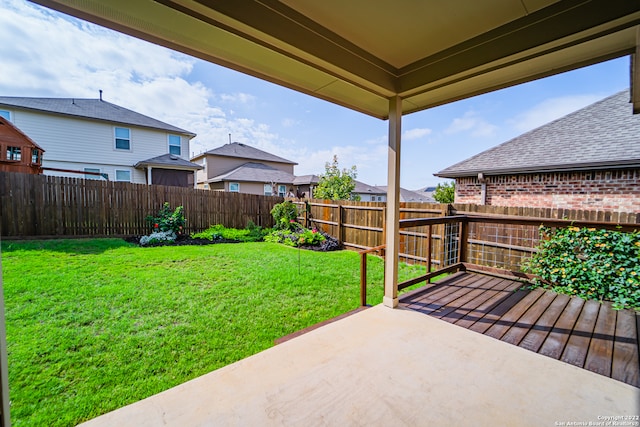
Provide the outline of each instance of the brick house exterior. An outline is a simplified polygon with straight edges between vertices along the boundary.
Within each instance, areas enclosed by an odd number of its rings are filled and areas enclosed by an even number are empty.
[[[455,202],[483,205],[554,208],[640,212],[640,116],[633,116],[628,90],[619,93],[472,157],[435,174],[440,177],[455,179],[456,186]]]

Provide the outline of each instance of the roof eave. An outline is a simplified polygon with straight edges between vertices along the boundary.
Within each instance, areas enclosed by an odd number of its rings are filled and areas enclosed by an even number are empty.
[[[597,162],[577,164],[573,164],[553,165],[537,167],[529,167],[502,169],[479,169],[456,172],[445,172],[443,171],[433,174],[438,177],[454,179],[456,178],[477,176],[480,172],[486,175],[532,174],[541,173],[566,172],[592,170],[615,169],[640,168],[640,159],[623,160],[612,162]]]

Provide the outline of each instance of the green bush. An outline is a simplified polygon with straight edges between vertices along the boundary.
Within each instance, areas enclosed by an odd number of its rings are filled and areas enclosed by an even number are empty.
[[[179,206],[174,210],[172,210],[169,203],[165,202],[156,216],[150,215],[146,217],[147,222],[149,222],[154,232],[166,232],[171,231],[177,234],[181,234],[186,221],[183,211],[184,211],[183,206]]]
[[[199,238],[206,239],[211,241],[225,239],[230,240],[234,240],[242,242],[249,242],[262,241],[264,237],[270,230],[256,225],[252,222],[249,222],[246,229],[227,228],[220,224],[210,226],[210,227],[202,232],[190,234],[192,238]]]
[[[295,224],[298,216],[298,210],[296,205],[290,201],[286,201],[276,205],[272,208],[271,213],[274,219],[274,228],[277,230],[293,230],[296,228],[294,224]]]
[[[274,230],[263,238],[266,242],[280,243],[293,247],[304,246],[316,246],[323,242],[326,238],[319,232],[315,229],[312,230],[303,228],[298,222],[290,223],[294,229],[293,230],[285,229]]]
[[[570,227],[558,229],[555,232],[541,226],[540,232],[543,239],[539,246],[539,251],[533,255],[524,269],[538,276],[533,287],[547,287],[559,293],[578,296],[585,299],[590,299],[612,301],[615,309],[628,308],[640,309],[640,234],[587,228]]]

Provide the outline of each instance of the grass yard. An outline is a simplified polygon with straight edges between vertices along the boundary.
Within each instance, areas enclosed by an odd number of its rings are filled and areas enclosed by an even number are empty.
[[[202,246],[139,248],[118,239],[92,239],[25,242],[2,242],[2,262],[6,310],[11,414],[13,426],[71,426],[159,392],[270,347],[275,339],[355,308],[359,305],[359,255],[349,251],[325,253],[306,251],[271,243],[222,244]],[[383,265],[381,259],[369,259],[368,277],[370,282],[368,302],[375,305],[382,300]],[[424,267],[401,265],[401,280],[424,273]]]

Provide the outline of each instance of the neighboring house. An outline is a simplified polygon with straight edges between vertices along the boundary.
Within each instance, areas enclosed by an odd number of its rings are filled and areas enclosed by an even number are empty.
[[[44,150],[36,143],[8,120],[5,116],[0,116],[0,172],[13,172],[33,174],[38,174],[42,173],[41,164]]]
[[[418,202],[431,203],[435,203],[435,201],[430,195],[426,194],[422,194],[418,192],[409,190],[400,187],[400,202]],[[386,196],[387,186],[378,186],[378,188],[384,191]]]
[[[352,194],[359,196],[361,201],[368,201],[387,202],[387,186],[371,186],[365,183],[356,180],[356,186]],[[402,188],[400,188],[400,202],[434,202],[433,198],[423,195],[419,193]]]
[[[640,115],[633,115],[629,91],[625,90],[454,165],[439,172],[435,176],[456,179],[455,203],[468,203],[504,206],[537,207],[640,212]]]
[[[194,173],[201,166],[188,162],[189,142],[196,134],[100,99],[0,97],[0,116],[9,120],[47,151],[47,155],[42,164],[45,174],[86,178],[96,178],[105,177],[109,180],[148,184],[161,183],[172,185],[194,185]]]
[[[197,174],[197,187],[211,190],[286,197],[295,180],[294,171],[295,162],[274,155],[242,143],[233,142],[194,156],[191,161],[203,167]]]
[[[319,176],[315,175],[304,175],[295,177],[293,183],[293,187],[294,188],[290,189],[295,196],[299,198],[313,198],[313,193],[315,189],[319,182]]]

